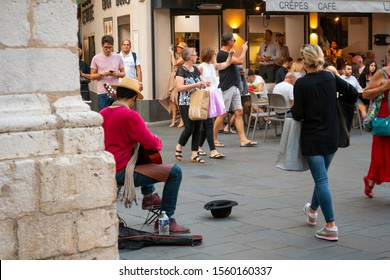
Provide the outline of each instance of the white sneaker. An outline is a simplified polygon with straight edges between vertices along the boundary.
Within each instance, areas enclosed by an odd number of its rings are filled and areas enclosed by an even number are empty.
[[[318,214],[316,213],[314,214],[310,213],[309,208],[311,204],[310,203],[306,203],[303,208],[303,211],[307,217],[307,224],[308,224],[312,226],[316,225],[316,222]]]
[[[317,231],[316,236],[317,238],[326,240],[331,241],[338,241],[338,230],[337,226],[335,226],[331,228],[330,229],[325,226],[323,228]]]

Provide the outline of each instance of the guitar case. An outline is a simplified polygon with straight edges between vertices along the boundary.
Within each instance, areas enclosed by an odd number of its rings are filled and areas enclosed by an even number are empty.
[[[119,225],[118,249],[137,250],[147,246],[197,246],[202,244],[203,236],[194,234],[178,235],[158,235],[148,232],[142,231],[127,227],[123,225]]]

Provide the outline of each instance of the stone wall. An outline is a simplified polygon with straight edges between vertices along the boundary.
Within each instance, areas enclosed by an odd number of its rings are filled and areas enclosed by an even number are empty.
[[[79,91],[79,82],[77,48],[77,9],[75,0],[11,0],[2,1],[0,35],[0,108],[0,259],[118,259],[117,239],[118,231],[116,204],[115,164],[112,156],[104,151],[103,132],[101,127],[102,119],[100,115],[90,110],[89,106],[82,102]]]

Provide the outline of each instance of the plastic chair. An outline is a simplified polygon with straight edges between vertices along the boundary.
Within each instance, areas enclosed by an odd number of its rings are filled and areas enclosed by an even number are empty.
[[[279,122],[282,124],[281,133],[283,130],[283,124],[286,118],[287,118],[287,114],[289,110],[289,108],[287,108],[286,102],[284,97],[282,94],[274,93],[268,93],[269,104],[268,107],[268,119],[270,121]],[[279,111],[283,111],[285,113],[284,114],[283,118],[278,118],[276,115],[275,108]],[[269,124],[268,120],[267,122],[266,123],[264,137],[263,142],[267,141],[266,140],[266,137]],[[275,125],[275,135],[278,136],[277,131],[277,125]],[[273,112],[274,114],[271,113]]]
[[[267,89],[268,93],[272,93],[274,88],[276,84],[274,83],[265,83],[265,85]]]
[[[258,97],[254,92],[250,92],[251,109],[250,112],[247,129],[246,137],[248,137],[250,126],[252,119],[254,119],[255,120],[253,130],[252,136],[252,140],[253,140],[255,135],[257,122],[258,122],[259,118],[269,116],[269,112],[259,112],[258,108],[261,107],[267,107],[269,103],[260,102],[260,101]],[[272,115],[275,115],[275,112],[273,112]]]

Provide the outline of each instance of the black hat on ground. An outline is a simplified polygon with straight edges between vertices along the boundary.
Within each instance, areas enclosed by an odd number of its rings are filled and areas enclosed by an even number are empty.
[[[204,205],[204,209],[206,210],[210,210],[214,218],[223,218],[228,217],[231,213],[232,207],[237,205],[239,204],[235,201],[229,200],[214,200],[216,201],[211,201]]]

